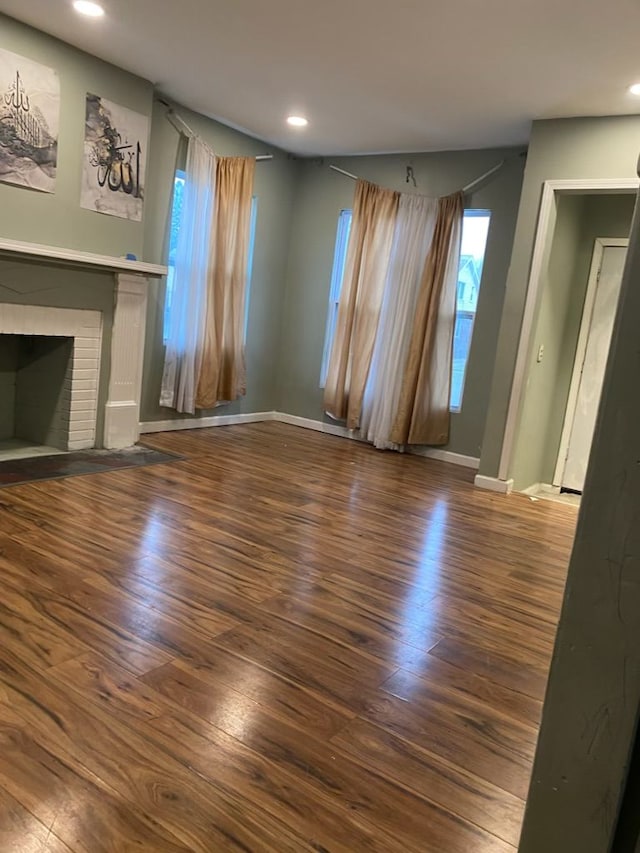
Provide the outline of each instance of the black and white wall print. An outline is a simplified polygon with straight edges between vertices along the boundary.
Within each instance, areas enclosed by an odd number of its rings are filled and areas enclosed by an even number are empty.
[[[0,181],[19,185],[46,192],[54,192],[56,177],[59,122],[60,92],[59,78],[55,71],[38,63],[0,48]]]
[[[135,221],[142,220],[149,123],[147,117],[93,94],[87,94],[81,204],[83,208]]]

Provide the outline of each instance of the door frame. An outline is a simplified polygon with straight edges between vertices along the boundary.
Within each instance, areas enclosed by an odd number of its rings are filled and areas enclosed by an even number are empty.
[[[552,481],[554,486],[562,486],[561,480],[564,474],[574,422],[581,378],[588,342],[597,291],[604,252],[605,248],[628,247],[628,238],[612,238],[608,237],[595,239],[578,340],[575,356],[557,461]]]
[[[542,290],[541,285],[545,252],[558,196],[565,194],[592,194],[637,193],[639,184],[638,178],[614,178],[610,179],[582,179],[548,180],[543,182],[541,199],[531,264],[514,373],[512,380],[498,472],[498,480],[508,482],[519,424],[529,356],[533,338],[535,317]]]

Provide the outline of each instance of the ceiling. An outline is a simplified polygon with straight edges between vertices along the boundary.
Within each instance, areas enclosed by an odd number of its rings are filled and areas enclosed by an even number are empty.
[[[116,0],[100,0],[107,13],[103,19],[86,19],[73,11],[70,0],[0,0],[1,11],[154,82],[163,92],[193,109],[295,153],[310,155],[429,151],[526,143],[532,118],[640,113],[640,99],[627,94],[627,86],[640,78],[640,4],[635,0],[376,0]],[[291,113],[306,115],[310,123],[303,131],[290,128],[284,120]]]

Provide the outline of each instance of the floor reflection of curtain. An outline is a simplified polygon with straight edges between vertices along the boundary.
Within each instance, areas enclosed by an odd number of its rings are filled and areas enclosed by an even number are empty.
[[[395,419],[410,342],[419,288],[435,227],[438,208],[437,200],[421,196],[404,194],[400,199],[384,295],[369,375],[365,390],[360,425],[361,435],[377,447],[398,449],[398,445],[390,441],[391,428]]]

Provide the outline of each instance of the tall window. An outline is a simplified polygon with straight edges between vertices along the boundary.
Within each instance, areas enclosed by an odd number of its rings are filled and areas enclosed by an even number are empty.
[[[352,209],[343,209],[339,213],[329,299],[329,307],[326,328],[320,380],[320,387],[325,387],[332,345],[336,328],[339,304],[346,261],[347,250],[352,219]]]
[[[485,210],[466,209],[464,215],[460,261],[458,275],[456,314],[454,333],[450,404],[451,411],[458,413],[461,409],[469,354],[476,312],[491,214]]]
[[[175,174],[169,237],[168,270],[166,285],[163,331],[164,344],[168,338],[174,288],[175,274],[175,265],[182,212],[184,194],[185,176],[184,171],[178,170]],[[253,196],[250,220],[250,234],[249,251],[247,265],[247,286],[244,331],[245,339],[247,334],[249,310],[250,285],[252,276],[257,214],[257,197]]]
[[[175,263],[183,204],[184,195],[185,175],[184,171],[179,170],[175,173],[169,239],[168,271],[166,283],[163,334],[165,344],[168,338],[175,277]]]
[[[457,290],[456,317],[454,333],[450,404],[451,411],[459,412],[461,408],[468,360],[479,293],[491,214],[486,210],[467,209],[464,213],[462,240]],[[321,387],[325,386],[331,349],[335,332],[352,217],[352,210],[342,210],[339,215],[332,273],[320,383]]]

